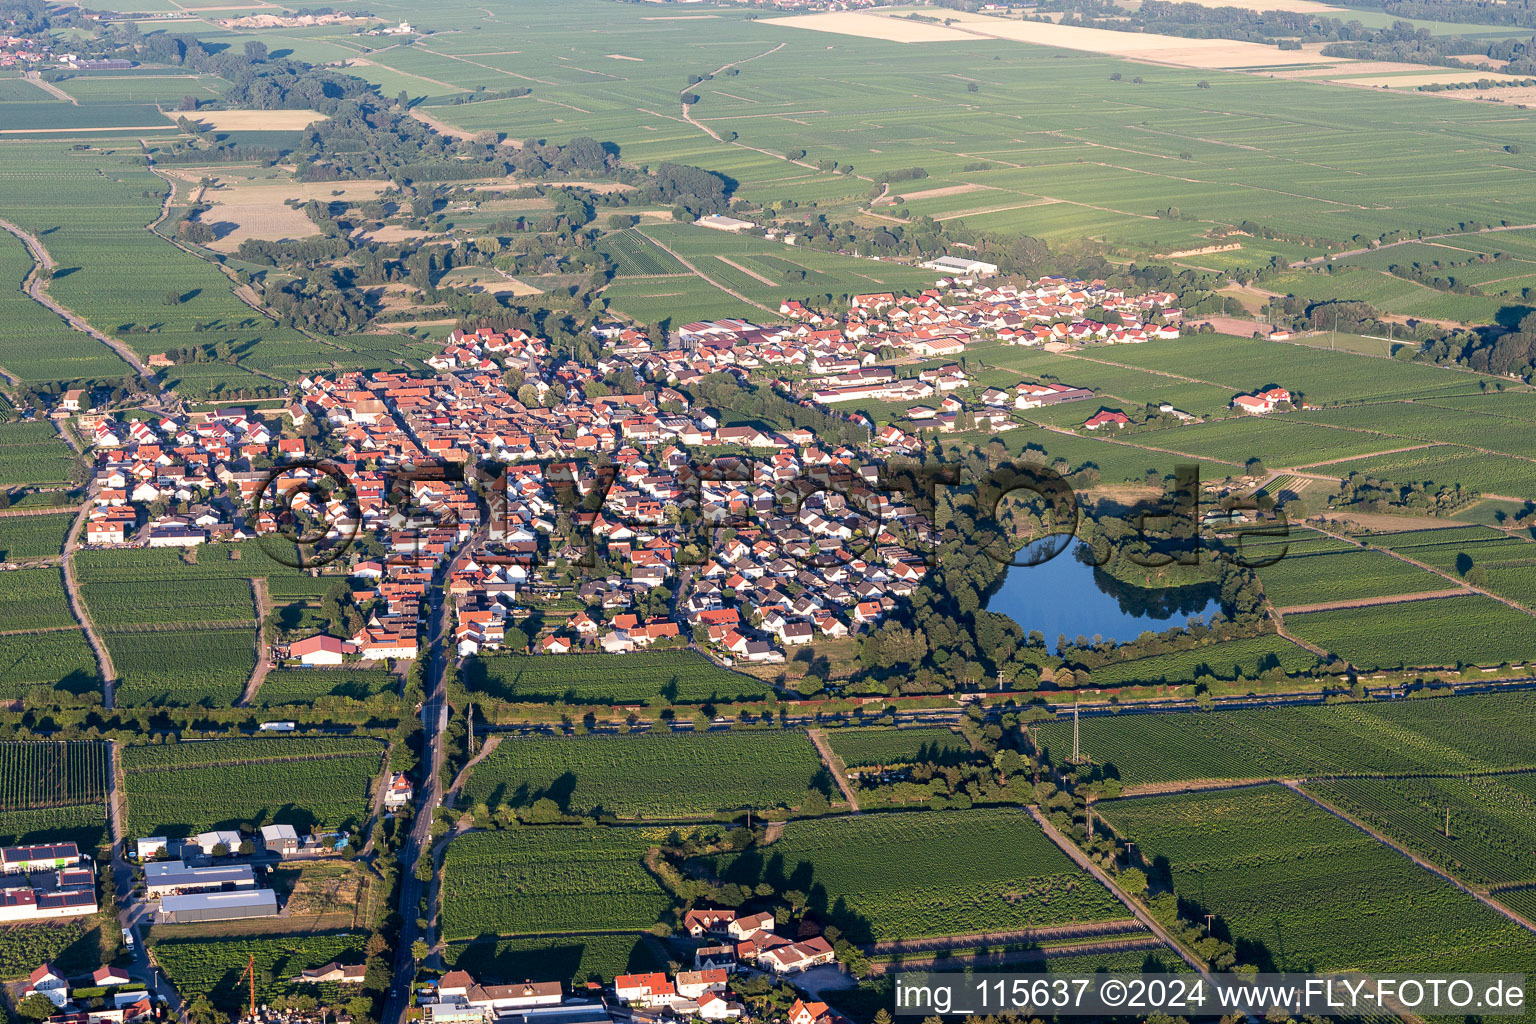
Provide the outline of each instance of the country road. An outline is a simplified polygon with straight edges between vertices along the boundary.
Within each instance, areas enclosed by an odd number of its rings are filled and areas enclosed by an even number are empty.
[[[82,598],[74,570],[73,555],[78,547],[79,538],[93,504],[89,493],[79,510],[64,543],[61,562],[67,602],[74,617],[79,622],[94,653],[103,682],[103,707],[114,708],[114,691],[116,676],[110,653],[98,634]]]
[[[822,760],[851,809],[855,813],[859,813],[860,809],[856,794],[848,780],[846,766],[831,747],[823,730],[819,728],[810,728],[807,733]]]

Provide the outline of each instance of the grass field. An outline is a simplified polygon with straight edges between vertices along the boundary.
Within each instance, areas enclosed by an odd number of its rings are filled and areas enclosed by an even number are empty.
[[[1081,746],[1106,774],[1112,769],[1126,785],[1197,779],[1232,779],[1344,775],[1483,772],[1514,768],[1536,768],[1536,748],[1530,727],[1536,723],[1536,697],[1521,692],[1325,707],[1285,707],[1245,710],[1090,717],[1081,719]],[[1039,743],[1059,762],[1071,750],[1072,724],[1067,720],[1038,726]]]
[[[954,935],[1121,917],[1125,909],[1091,877],[1079,871],[1023,812],[1014,808],[964,811],[883,813],[788,823],[781,838],[766,848],[712,858],[712,866],[725,880],[754,885],[763,880],[780,891],[792,889],[808,894],[813,908],[831,917],[851,941],[866,942],[925,936]]]
[[[1231,934],[1246,961],[1273,970],[1400,972],[1429,968],[1437,970],[1512,970],[1536,957],[1536,937],[1360,831],[1279,786],[1100,803],[1102,819],[1120,836],[1134,841],[1143,859],[1168,858],[1174,892],[1217,916],[1216,934]]]
[[[670,905],[670,899],[643,866],[640,859],[654,841],[638,830],[624,828],[588,829],[553,826],[465,834],[450,842],[443,869],[443,936],[452,941],[486,936],[620,930],[639,931],[650,927]]]
[[[750,732],[689,735],[653,734],[561,740],[508,738],[472,771],[463,793],[464,804],[525,807],[546,796],[568,811],[582,813],[599,810],[625,817],[660,818],[700,817],[750,806],[760,811],[799,805],[822,765],[807,737],[800,732]]]

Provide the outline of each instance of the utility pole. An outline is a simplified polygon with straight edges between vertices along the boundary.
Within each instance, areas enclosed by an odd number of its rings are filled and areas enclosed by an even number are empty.
[[[1207,935],[1210,935],[1211,931],[1211,925],[1214,915],[1214,914],[1209,913],[1205,915],[1207,923]]]
[[[1445,837],[1449,839],[1450,817],[1450,808],[1447,806],[1445,813]]]

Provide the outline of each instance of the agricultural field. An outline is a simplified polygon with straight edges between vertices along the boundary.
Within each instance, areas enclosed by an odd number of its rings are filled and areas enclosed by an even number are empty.
[[[100,693],[102,682],[95,658],[83,631],[77,629],[0,636],[0,699],[15,700],[25,698],[34,691],[42,692],[47,700],[67,700],[69,695],[79,696],[88,693]]]
[[[7,233],[0,233],[0,315],[8,326],[4,338],[0,338],[0,368],[24,381],[71,381],[85,379],[118,379],[132,369],[109,349],[85,333],[74,331],[59,317],[22,292],[22,282],[35,265],[23,243]]]
[[[837,729],[828,731],[827,738],[832,749],[849,769],[902,765],[921,762],[948,763],[968,758],[971,754],[970,745],[963,737],[949,729],[937,727],[920,727],[899,729]]]
[[[1265,970],[1350,970],[1384,973],[1430,968],[1446,971],[1517,970],[1536,956],[1536,937],[1359,830],[1280,786],[1099,803],[1101,818],[1120,837],[1132,840],[1145,860],[1168,859],[1173,891],[1215,915],[1237,943],[1243,959]]]
[[[348,998],[345,985],[296,985],[291,981],[304,970],[332,962],[357,963],[362,961],[364,938],[361,934],[322,934],[218,939],[155,937],[149,941],[157,963],[178,991],[207,995],[215,1007],[226,1013],[237,1013],[249,998],[249,987],[240,977],[251,957],[255,957],[257,999],[262,1002],[277,996],[306,993],[337,1002]]]
[[[1420,482],[1435,488],[1456,486],[1481,492],[1527,500],[1536,499],[1536,463],[1512,459],[1505,455],[1480,452],[1458,445],[1435,445],[1387,455],[1361,458],[1334,463],[1328,467],[1328,472],[1343,477],[1355,472],[1401,484]]]
[[[263,706],[306,704],[325,697],[339,697],[357,700],[367,700],[378,695],[396,692],[400,685],[400,678],[386,669],[342,667],[338,668],[291,668],[275,669],[266,676],[255,698],[255,704]]]
[[[0,811],[17,811],[89,803],[100,804],[104,802],[108,788],[108,744],[98,741],[56,741],[52,742],[0,742]]]
[[[1092,669],[1087,675],[1094,686],[1117,686],[1147,684],[1180,684],[1193,683],[1205,677],[1224,680],[1257,679],[1263,674],[1277,669],[1287,675],[1302,674],[1316,667],[1319,660],[1310,652],[1278,635],[1266,634],[1260,636],[1204,645],[1188,650],[1115,662]]]
[[[229,706],[241,696],[255,663],[255,632],[252,628],[103,633],[103,637],[120,677],[116,693],[118,704],[125,707],[161,704],[178,705]]]
[[[1536,775],[1522,773],[1458,778],[1344,779],[1306,784],[1307,791],[1359,819],[1461,879],[1477,886],[1536,884]]]
[[[755,678],[717,666],[692,650],[661,650],[618,654],[524,655],[503,653],[469,660],[460,672],[468,690],[511,702],[586,704],[641,704],[663,697],[668,703],[697,704],[712,701],[756,700],[767,696],[772,689]]]
[[[460,835],[449,844],[443,868],[442,897],[442,931],[449,941],[491,936],[593,931],[642,931],[656,923],[671,905],[671,898],[641,864],[642,855],[657,841],[641,830],[626,828],[579,828],[549,826]]]
[[[39,630],[73,628],[78,625],[69,608],[60,569],[50,567],[0,573],[0,620],[8,631]]]
[[[8,980],[24,980],[41,959],[51,962],[60,970],[75,975],[93,970],[101,964],[101,930],[99,925],[86,923],[89,919],[78,918],[49,923],[10,926],[0,931],[0,977]]]
[[[1069,860],[1020,809],[878,813],[789,823],[780,839],[766,847],[707,859],[722,879],[752,886],[764,881],[779,891],[796,890],[810,895],[812,907],[836,923],[851,942],[867,942],[1009,930],[1063,923],[1117,919],[1127,913],[1114,897]]]
[[[752,807],[760,811],[797,807],[824,768],[808,738],[801,732],[766,732],[682,734],[645,733],[626,736],[565,739],[504,739],[495,751],[472,770],[461,799],[465,805],[528,807],[546,796],[569,813],[605,812],[627,818],[673,818],[706,817],[718,811]]]
[[[286,738],[279,740],[221,740],[126,748],[123,758],[128,830],[136,835],[184,836],[219,827],[241,827],[248,831],[261,824],[284,823],[302,831],[361,828],[369,815],[368,790],[380,773],[382,748],[376,741]]]
[[[1484,596],[1474,595],[1436,600],[1374,606],[1337,611],[1323,611],[1287,616],[1287,631],[1338,655],[1362,670],[1467,665],[1494,665],[1536,658],[1536,634],[1531,631],[1531,616]]]
[[[1129,786],[1185,780],[1464,773],[1536,768],[1536,696],[1519,692],[1484,695],[1341,705],[1084,717],[1080,720],[1081,744],[1096,768]],[[1039,725],[1035,732],[1042,747],[1052,759],[1060,763],[1071,750],[1072,724],[1068,719]]]
[[[1481,526],[1463,528],[1374,535],[1367,539],[1370,543],[1435,567],[1530,608],[1536,609],[1536,547],[1527,534],[1512,534]]]
[[[108,822],[105,802],[91,804],[77,804],[28,810],[0,811],[0,845],[24,845],[74,841],[82,851],[94,851],[108,840]]]
[[[73,515],[60,513],[55,515],[0,516],[0,561],[17,562],[33,558],[49,557],[59,555],[73,521]]]
[[[1316,603],[1370,598],[1444,590],[1455,586],[1452,582],[1380,552],[1366,551],[1348,544],[1324,538],[1325,543],[1313,544],[1291,542],[1282,558],[1271,565],[1257,570],[1266,595],[1276,607],[1285,608]]]
[[[480,979],[500,979],[539,978],[562,981],[578,986],[588,981],[610,982],[618,975],[666,970],[668,951],[655,936],[647,934],[564,935],[556,937],[527,937],[449,944],[443,952],[445,962]]]
[[[67,484],[76,460],[70,450],[51,425],[45,422],[20,422],[16,423],[0,423],[0,479],[9,488],[31,485]]]

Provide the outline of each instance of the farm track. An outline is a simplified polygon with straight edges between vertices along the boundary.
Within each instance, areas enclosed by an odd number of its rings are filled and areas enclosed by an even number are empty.
[[[1531,932],[1536,932],[1536,924],[1526,918],[1467,885],[1438,867],[1399,844],[1394,840],[1332,804],[1304,790],[1301,785],[1293,781],[1284,781],[1284,785],[1302,798],[1347,823],[1408,859],[1418,866],[1455,886],[1507,919]]]
[[[34,267],[23,282],[23,288],[28,296],[66,321],[71,327],[92,337],[108,347],[147,381],[153,380],[154,374],[128,346],[98,330],[77,314],[56,302],[48,293],[38,273],[39,268],[51,271],[56,264],[51,255],[37,237],[6,220],[0,219],[0,227],[23,242],[32,256]],[[162,390],[159,395],[163,404],[171,400],[169,393]]]
[[[742,302],[769,313],[776,315],[776,311],[733,290],[721,283],[711,278],[675,251],[650,236],[645,234],[643,230],[636,228],[636,232],[644,237],[650,242],[671,256],[693,273],[708,284]]]
[[[24,80],[56,98],[75,106],[79,105],[77,99],[54,84],[41,79],[41,73],[36,71],[29,71],[24,74]]]
[[[114,708],[114,691],[116,675],[109,651],[96,630],[81,595],[73,564],[73,554],[77,549],[80,535],[92,506],[91,498],[89,494],[78,511],[65,541],[62,554],[62,569],[67,600],[71,611],[83,629],[97,661],[98,669],[103,681],[103,707]]]
[[[1037,805],[1029,805],[1026,810],[1042,829],[1048,838],[1080,868],[1088,872],[1111,892],[1134,916],[1208,983],[1215,984],[1213,979],[1203,963],[1176,941],[1164,927],[1118,886],[1099,865],[1090,860],[1076,845],[1065,837],[1040,811]]]
[[[816,750],[854,813],[860,813],[860,808],[856,795],[848,781],[846,766],[831,747],[823,730],[819,728],[809,728],[807,733]]]
[[[493,752],[500,744],[502,737],[493,735],[484,740],[481,750],[462,767],[450,786],[443,800],[443,807],[450,808],[455,806],[464,784],[467,780],[472,769]]]
[[[246,687],[238,703],[237,707],[250,707],[268,673],[273,667],[268,646],[265,641],[264,626],[272,610],[272,606],[265,577],[256,577],[249,580],[257,615],[255,642],[256,662]]]

